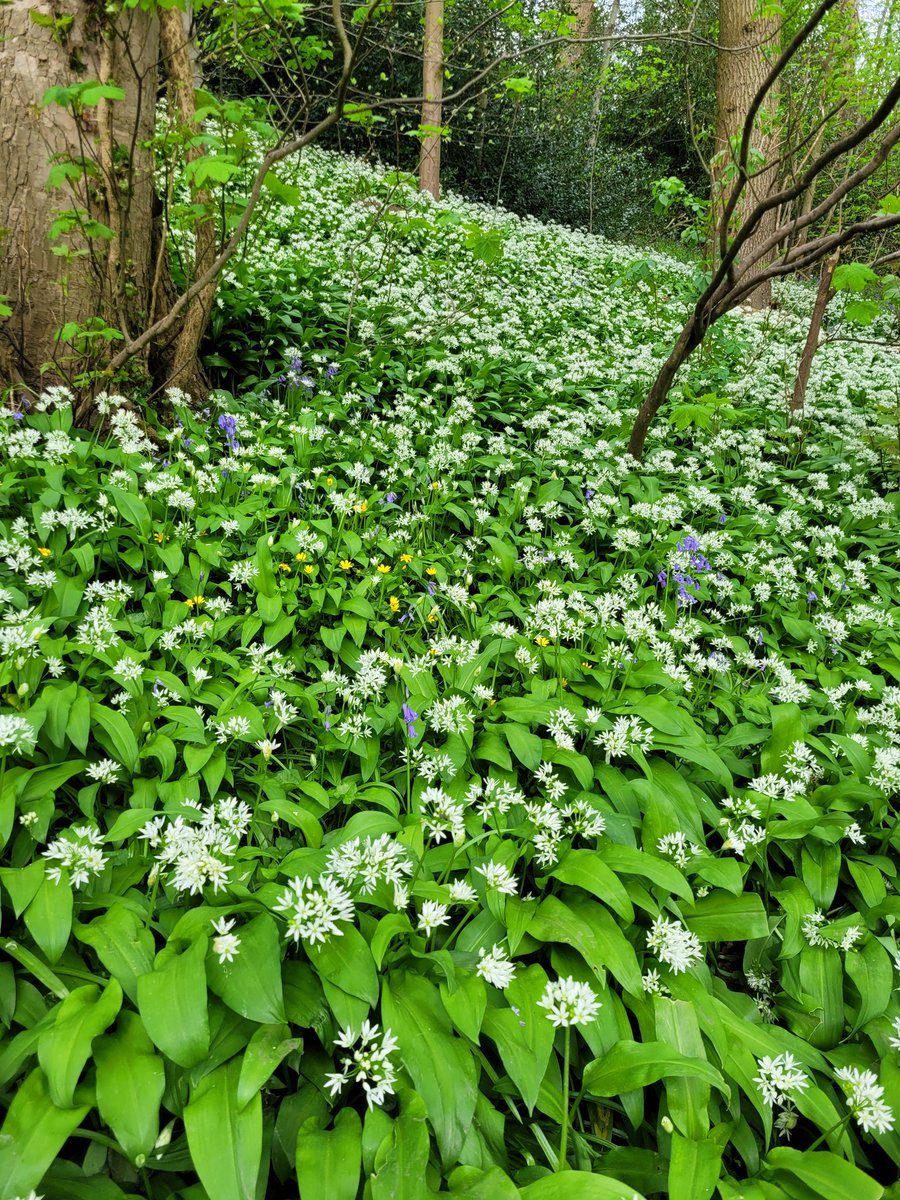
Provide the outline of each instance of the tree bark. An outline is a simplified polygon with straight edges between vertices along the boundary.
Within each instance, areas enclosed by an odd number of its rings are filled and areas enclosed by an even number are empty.
[[[421,125],[440,129],[442,121],[444,0],[425,0],[425,22],[423,52],[423,101],[421,115]],[[421,140],[419,179],[420,190],[429,192],[436,200],[440,198],[441,138],[440,132],[426,133]]]
[[[99,316],[126,336],[147,318],[152,275],[150,218],[153,190],[151,153],[143,148],[154,129],[158,35],[156,18],[134,7],[109,18],[85,0],[12,0],[0,7],[0,293],[8,296],[14,315],[0,323],[0,384],[15,382],[35,388],[51,382],[67,382],[94,363],[95,355],[76,355],[74,345],[57,341],[56,334],[67,322],[79,325]],[[41,104],[47,88],[89,81],[112,83],[125,90],[125,98],[77,108]],[[89,174],[48,191],[49,164],[82,160]],[[54,254],[49,235],[59,212],[80,210],[81,221],[54,245],[71,249],[69,257]],[[112,231],[112,238],[85,237],[85,219],[101,223]],[[48,23],[38,24],[32,13]]]
[[[803,411],[812,362],[817,349],[824,316],[828,303],[834,293],[831,286],[833,276],[842,252],[839,247],[823,264],[818,288],[811,316],[807,337],[798,367],[790,408],[792,414]]]
[[[706,326],[702,324],[695,312],[690,316],[669,356],[663,364],[648,394],[637,415],[628,444],[629,453],[638,461],[642,458],[646,438],[656,414],[665,401],[679,369],[703,340]]]
[[[712,202],[713,258],[722,253],[719,229],[725,200],[735,183],[733,176],[736,157],[733,141],[740,136],[751,103],[767,75],[771,50],[777,50],[782,20],[777,16],[757,18],[758,0],[719,0],[719,51],[717,59],[716,84],[717,115],[715,137],[715,153],[712,164]],[[780,152],[777,119],[777,87],[772,87],[758,115],[753,133],[753,153],[750,160],[750,178],[724,237],[730,237],[757,203],[773,191],[777,181],[777,168],[774,164]],[[762,221],[745,248],[745,254],[767,238],[775,226],[774,211]],[[771,282],[761,284],[748,299],[754,308],[763,308],[771,302]]]
[[[590,36],[593,20],[593,0],[571,0],[567,6],[568,11],[575,19],[572,36],[575,40],[563,46],[559,56],[559,65],[570,70],[578,70],[584,57],[587,46],[586,39]]]

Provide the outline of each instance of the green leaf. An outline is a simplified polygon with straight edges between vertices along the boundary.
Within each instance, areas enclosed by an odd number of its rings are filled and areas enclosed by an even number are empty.
[[[243,1055],[237,1091],[237,1101],[239,1108],[243,1108],[265,1085],[284,1058],[294,1051],[302,1048],[302,1038],[291,1038],[288,1024],[262,1024],[253,1034]]]
[[[763,1169],[767,1177],[777,1182],[785,1175],[795,1178],[808,1187],[819,1200],[879,1200],[884,1194],[883,1188],[873,1178],[839,1156],[826,1151],[804,1152],[787,1147],[780,1147],[770,1151],[763,1163]]]
[[[860,995],[860,1008],[851,1032],[855,1032],[871,1020],[884,1014],[888,1008],[893,989],[893,965],[887,951],[881,943],[872,938],[858,951],[850,950],[845,953],[845,971]]]
[[[72,929],[73,895],[71,886],[64,871],[58,882],[45,878],[24,913],[24,922],[32,936],[51,964],[59,959],[66,947]]]
[[[115,1033],[98,1038],[93,1049],[96,1071],[97,1104],[101,1118],[112,1130],[118,1142],[132,1161],[151,1153],[159,1134],[159,1110],[165,1088],[165,1074],[163,1060],[156,1054],[137,1014],[127,1011],[120,1014]]]
[[[26,1196],[39,1185],[45,1173],[56,1158],[66,1141],[90,1110],[90,1105],[84,1104],[62,1109],[52,1102],[43,1072],[37,1067],[15,1091],[0,1132],[0,1200],[12,1200]]]
[[[552,1024],[537,1005],[547,985],[548,977],[543,968],[534,964],[524,969],[518,969],[515,979],[504,992],[509,1008],[490,1008],[485,1014],[483,1024],[484,1033],[494,1041],[504,1067],[517,1089],[530,1114],[534,1109],[552,1052],[555,1031]]]
[[[629,924],[634,921],[634,909],[626,891],[616,875],[601,858],[597,852],[592,850],[570,850],[551,874],[562,882],[582,888],[602,901]]]
[[[379,986],[378,975],[369,945],[357,928],[344,924],[342,937],[332,937],[322,945],[308,946],[308,955],[311,963],[321,979],[339,988],[344,992],[365,1001],[370,1007],[378,1002]]]
[[[686,926],[702,941],[744,941],[768,937],[769,931],[767,915],[760,896],[755,893],[745,893],[739,896],[726,895],[719,893],[700,900],[690,908],[686,906],[682,909]]]
[[[80,104],[84,106],[95,106],[102,99],[123,100],[127,97],[124,89],[112,84],[90,83],[81,85],[78,97]]]
[[[832,288],[836,291],[862,292],[872,283],[877,282],[878,274],[866,265],[861,263],[846,263],[838,266],[835,270],[832,277]]]
[[[725,1095],[729,1096],[729,1090],[720,1072],[705,1060],[688,1058],[674,1050],[664,1042],[637,1043],[629,1040],[621,1040],[614,1045],[605,1057],[589,1063],[584,1072],[583,1081],[586,1092],[599,1096],[612,1096],[654,1083],[669,1076],[700,1079],[716,1087]]]
[[[139,751],[135,737],[127,720],[122,713],[97,703],[92,703],[90,711],[94,735],[99,743],[130,772],[134,772],[138,762]]]
[[[502,731],[513,754],[526,768],[533,771],[540,765],[542,757],[542,739],[517,724],[509,723],[501,726]]]
[[[137,528],[145,539],[149,539],[152,531],[152,524],[150,514],[146,504],[142,498],[122,488],[106,484],[105,490],[111,498],[116,509],[126,522]]]
[[[261,913],[239,929],[240,947],[232,961],[220,963],[214,952],[209,953],[206,965],[206,975],[209,989],[236,1012],[249,1019],[264,1024],[279,1024],[285,1020],[281,970],[282,947],[277,924],[268,913]]]
[[[642,1196],[631,1186],[610,1178],[581,1171],[563,1171],[563,1172],[545,1177],[529,1184],[520,1190],[521,1200],[645,1200]]]
[[[611,973],[626,990],[634,994],[642,992],[641,973],[634,950],[609,912],[590,898],[576,891],[567,891],[565,903],[552,894],[543,901],[529,923],[527,933],[542,942],[553,942],[574,947],[581,955],[600,981],[604,979],[604,968],[608,968]]]
[[[394,972],[386,979],[382,991],[382,1009],[384,1025],[392,1030],[398,1041],[400,1058],[412,1078],[418,1092],[423,1098],[445,1164],[455,1163],[469,1130],[476,1103],[478,1071],[474,1056],[467,1044],[453,1034],[452,1027],[440,1001],[438,990],[420,975],[406,972]]]
[[[158,956],[153,971],[140,976],[137,981],[138,1005],[145,1029],[159,1050],[183,1068],[196,1066],[206,1057],[209,1047],[209,1032],[205,962],[207,947],[207,937],[196,939],[185,951],[179,952],[173,947],[166,947]]]
[[[426,1121],[426,1106],[421,1096],[408,1091],[399,1093],[402,1107],[400,1116],[393,1122],[390,1138],[385,1138],[376,1156],[374,1173],[370,1176],[372,1200],[423,1200],[433,1194],[426,1181],[426,1172],[429,1160],[430,1142]]]
[[[110,975],[118,981],[133,1004],[137,1002],[137,978],[153,970],[154,944],[153,935],[135,913],[123,904],[113,904],[103,915],[94,918],[88,925],[76,923],[73,931],[76,939],[90,946]]]
[[[668,1177],[668,1200],[710,1200],[715,1190],[721,1171],[723,1148],[722,1141],[709,1137],[697,1139],[686,1138],[676,1131],[672,1134],[671,1153]]]
[[[38,1042],[38,1061],[47,1078],[49,1093],[54,1104],[61,1108],[73,1107],[75,1089],[82,1071],[91,1055],[92,1041],[113,1023],[121,1007],[123,992],[117,981],[110,980],[103,992],[95,983],[74,989],[57,1008],[55,1022],[42,1033]]]
[[[307,1120],[299,1131],[295,1159],[298,1185],[305,1200],[355,1200],[360,1184],[362,1127],[359,1115],[351,1108],[342,1108],[336,1118],[333,1130],[320,1130],[316,1116]]]
[[[451,992],[447,984],[442,981],[440,985],[441,1000],[447,1013],[457,1029],[477,1045],[487,1002],[487,992],[485,982],[476,974],[457,971],[457,988]]]
[[[653,998],[657,1039],[687,1058],[706,1061],[706,1053],[695,1008],[690,1002],[657,996]],[[702,1139],[709,1130],[708,1104],[710,1097],[710,1085],[702,1079],[676,1076],[665,1080],[669,1114],[676,1126],[687,1138]]]
[[[259,1092],[241,1109],[236,1097],[242,1063],[237,1057],[204,1077],[191,1092],[191,1098],[184,1110],[183,1119],[192,1161],[206,1193],[215,1200],[251,1200],[255,1195],[262,1154],[262,1104]]]

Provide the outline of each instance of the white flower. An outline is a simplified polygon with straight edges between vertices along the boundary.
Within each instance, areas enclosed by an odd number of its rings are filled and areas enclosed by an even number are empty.
[[[58,883],[63,869],[69,872],[71,884],[76,888],[89,881],[90,877],[98,875],[103,871],[106,861],[103,851],[99,849],[103,839],[98,830],[86,825],[71,827],[51,843],[43,853],[43,857],[57,860],[59,865],[46,869],[46,878]]]
[[[10,749],[13,753],[18,754],[29,752],[33,749],[36,738],[34,730],[31,724],[26,718],[9,714],[1,714],[0,719],[0,751]]]
[[[389,1029],[385,1029],[379,1040],[379,1027],[365,1019],[358,1034],[351,1029],[342,1031],[336,1040],[335,1045],[351,1052],[339,1058],[342,1071],[326,1075],[325,1085],[333,1096],[337,1096],[348,1082],[360,1082],[365,1093],[368,1109],[382,1104],[386,1095],[393,1094],[396,1070],[389,1056],[399,1045]]]
[[[118,763],[111,759],[105,758],[89,765],[86,769],[86,775],[91,779],[95,781],[108,784],[114,782],[117,778],[120,767]]]
[[[895,1036],[889,1035],[888,1042],[892,1049],[900,1050],[900,1017],[895,1017],[892,1022]]]
[[[546,1016],[557,1028],[585,1024],[595,1017],[601,1005],[592,989],[585,983],[577,981],[571,976],[548,982],[542,997],[537,1003],[539,1007],[546,1009]]]
[[[770,1106],[774,1104],[785,1105],[789,1100],[788,1092],[805,1090],[809,1085],[809,1081],[792,1054],[786,1052],[774,1057],[766,1056],[758,1060],[759,1074],[753,1079],[759,1086],[765,1101]]]
[[[648,948],[654,952],[660,960],[668,965],[676,974],[689,969],[702,958],[702,948],[696,936],[679,923],[660,916],[654,921],[647,939]]]
[[[854,1118],[865,1132],[886,1133],[894,1128],[894,1116],[892,1110],[883,1100],[884,1090],[872,1072],[851,1067],[837,1069],[835,1075],[845,1093],[847,1104]]]
[[[212,950],[218,955],[219,963],[232,962],[240,946],[240,937],[230,932],[236,922],[232,919],[227,919],[223,917],[213,922],[213,927],[218,936],[213,939]]]
[[[448,890],[450,899],[454,902],[459,903],[470,903],[476,901],[478,897],[474,888],[465,880],[456,880],[449,884]]]
[[[434,901],[424,901],[419,916],[417,928],[428,936],[433,930],[446,924],[449,919],[447,906]]]
[[[338,921],[353,921],[355,914],[355,907],[349,892],[330,875],[324,873],[317,881],[307,876],[292,879],[274,907],[275,911],[286,914],[288,920],[287,937],[297,942],[301,937],[312,943],[327,941],[330,936],[343,936],[343,930],[338,927]]]
[[[476,866],[475,870],[484,877],[487,886],[496,890],[502,894],[515,895],[518,889],[518,884],[516,878],[504,864],[490,862],[482,866]]]
[[[516,974],[516,967],[509,959],[508,952],[496,943],[487,954],[482,947],[479,951],[479,962],[476,968],[477,975],[501,990],[507,988],[514,979]]]

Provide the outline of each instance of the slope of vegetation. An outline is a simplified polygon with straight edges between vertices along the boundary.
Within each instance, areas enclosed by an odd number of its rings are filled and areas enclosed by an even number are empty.
[[[265,1198],[419,1200],[436,1193],[499,1200],[625,1200],[666,1193],[677,1200],[877,1200],[900,1166],[900,1002],[895,998],[900,694],[896,352],[835,337],[816,356],[805,414],[789,427],[784,419],[809,299],[802,288],[783,286],[775,313],[725,319],[686,376],[640,467],[623,451],[631,417],[696,285],[689,266],[457,201],[438,207],[393,179],[327,153],[308,154],[223,287],[210,363],[224,384],[216,406],[199,413],[174,393],[175,424],[145,431],[122,396],[98,399],[105,426],[78,431],[63,391],[4,416],[0,827],[5,960],[0,966],[0,1080],[10,1106],[0,1140],[0,1197]]]

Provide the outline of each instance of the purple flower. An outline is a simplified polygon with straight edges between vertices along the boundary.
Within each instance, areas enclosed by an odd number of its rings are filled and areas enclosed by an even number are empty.
[[[585,490],[585,498],[588,502],[592,499],[595,494],[595,490],[589,488]]]
[[[379,501],[380,504],[392,504],[397,502],[398,494],[393,491],[389,491]]]
[[[722,525],[726,524],[727,518],[726,514],[723,513],[719,515],[718,522]]]
[[[668,578],[667,572],[662,568],[658,573],[657,577],[657,581],[660,586],[666,586]]]
[[[817,594],[813,591],[809,591],[807,594],[807,599],[810,604],[816,603],[818,599]]]
[[[402,718],[407,727],[406,731],[409,738],[412,739],[416,738],[417,732],[414,726],[413,722],[419,719],[419,714],[414,711],[406,702],[402,707]]]
[[[331,379],[339,373],[340,369],[339,365],[333,363],[326,369],[325,374],[325,378]]]

